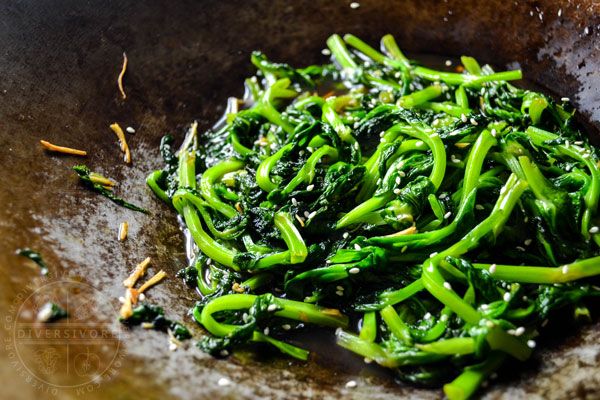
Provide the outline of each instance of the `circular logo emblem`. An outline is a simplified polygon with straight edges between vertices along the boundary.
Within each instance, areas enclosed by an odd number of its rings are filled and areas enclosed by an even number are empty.
[[[28,284],[26,293],[19,294],[15,299],[6,320],[5,327],[12,336],[8,348],[10,362],[27,381],[49,392],[58,393],[59,389],[65,390],[70,389],[83,392],[89,391],[116,374],[116,370],[121,364],[119,332],[118,326],[111,328],[99,319],[107,315],[118,316],[118,311],[112,305],[112,301],[91,285],[70,279],[61,279],[37,286]]]

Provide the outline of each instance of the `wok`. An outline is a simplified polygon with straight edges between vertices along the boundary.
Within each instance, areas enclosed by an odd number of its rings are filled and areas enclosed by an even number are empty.
[[[449,56],[468,54],[502,68],[521,67],[528,81],[573,100],[593,136],[600,125],[600,5],[591,0],[543,2],[531,1],[360,1],[360,8],[349,8],[349,2],[309,1],[59,1],[10,1],[0,4],[0,162],[0,309],[2,313],[0,368],[3,398],[19,399],[88,398],[340,398],[441,398],[441,391],[398,384],[388,374],[343,351],[336,350],[330,335],[319,336],[306,345],[319,351],[308,363],[298,362],[268,351],[255,352],[244,350],[222,361],[203,354],[192,343],[174,352],[169,351],[167,335],[142,329],[127,330],[116,321],[123,280],[144,257],[152,257],[151,274],[163,268],[171,277],[147,293],[152,303],[163,305],[168,317],[185,322],[199,336],[201,331],[186,313],[198,297],[173,276],[187,264],[174,212],[153,196],[143,181],[147,173],[163,165],[157,149],[161,136],[169,132],[180,138],[188,123],[197,120],[202,131],[217,120],[229,95],[242,96],[242,80],[253,72],[249,62],[250,51],[260,49],[272,59],[300,65],[327,61],[320,53],[329,34],[350,32],[375,45],[383,34],[393,33],[404,51]],[[484,398],[600,398],[600,325],[596,322],[581,329],[542,341],[534,359],[522,366],[516,366],[490,383]],[[117,194],[152,211],[150,216],[124,209],[81,186],[71,167],[80,163],[118,181]],[[44,330],[32,322],[40,302],[48,298],[69,306],[70,324],[56,325],[54,336],[43,340],[30,335]],[[114,121],[137,130],[128,136],[133,162],[125,166],[115,137],[107,126]],[[39,250],[50,266],[51,277],[43,277],[32,262],[13,253],[24,246]],[[40,139],[89,151],[85,159],[46,153],[39,143]],[[124,101],[117,90],[116,80],[125,50],[130,63],[123,83],[128,96]],[[81,332],[109,332],[107,337],[78,339],[64,336],[75,325]],[[116,241],[116,230],[122,221],[129,221],[129,237],[123,244]],[[343,385],[350,379],[358,379],[358,387],[350,390]],[[227,377],[233,384],[219,387],[221,377]]]

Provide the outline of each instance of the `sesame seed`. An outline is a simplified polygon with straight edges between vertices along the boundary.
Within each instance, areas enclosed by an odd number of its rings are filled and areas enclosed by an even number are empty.
[[[405,177],[406,175],[407,174],[403,171],[399,171],[398,174],[400,177]]]
[[[441,199],[445,199],[449,196],[445,193],[443,193],[438,196],[440,200]]]
[[[305,218],[309,218],[307,217],[311,214],[307,211],[304,211],[304,214]]]
[[[130,133],[135,133],[135,129],[132,127],[130,126],[126,128],[126,131]]]
[[[297,206],[298,204],[298,203],[296,199],[297,198],[292,198],[291,201],[294,206]]]
[[[381,183],[381,178],[378,178],[377,182],[375,183],[378,185],[382,184]]]
[[[496,264],[492,264],[491,266],[490,264],[489,270],[490,274],[494,274],[496,270]]]
[[[528,299],[528,298],[525,294],[523,297],[522,295],[522,300],[525,301],[529,300]]]
[[[439,136],[439,134],[438,133],[434,133],[430,135],[430,138],[434,138]]]
[[[367,357],[365,357],[364,360],[365,363],[368,364],[372,363],[373,360]]]
[[[249,317],[250,316],[246,313],[243,313],[242,318],[244,322],[247,322]]]
[[[312,212],[308,215],[308,219],[310,219],[314,218],[317,214],[317,213],[318,212],[314,211]]]
[[[600,228],[597,226],[595,226],[589,229],[589,233],[594,234],[599,232],[600,230]]]
[[[440,320],[443,322],[447,322],[449,318],[447,314],[443,314],[442,316],[441,314]]]
[[[331,264],[332,262],[329,258],[327,261],[326,259],[326,264]]]
[[[351,274],[358,274],[360,271],[360,269],[356,267],[352,268],[348,271]]]
[[[428,311],[424,316],[423,318],[427,320],[431,318],[431,315]]]
[[[125,298],[122,296],[121,295],[118,299],[120,303],[124,303],[125,302]]]
[[[357,122],[356,121],[353,125],[353,128],[356,129],[359,127],[359,123]]]
[[[342,291],[336,291],[336,295],[342,297],[344,294]]]
[[[582,153],[582,158],[588,158],[590,157],[590,153],[584,153],[583,155]]]
[[[336,289],[339,291],[344,291],[344,287],[338,285],[337,287],[336,285]]]
[[[386,143],[386,139],[382,137],[380,140],[381,143]]]
[[[327,48],[325,48],[321,50],[321,54],[326,55],[324,56],[328,56],[331,55],[331,51]]]
[[[355,149],[359,150],[357,149],[359,149],[359,144],[360,143],[356,142],[354,144]]]
[[[562,274],[566,274],[565,275],[569,272],[569,267],[568,265],[564,265],[562,268]]]
[[[345,240],[346,239],[349,237],[349,233],[348,232],[344,232],[342,236]]]
[[[433,265],[429,265],[429,267],[427,269],[428,272],[433,273],[434,271]],[[405,247],[407,247],[406,245]]]
[[[357,2],[354,2],[350,3],[350,8],[355,9],[359,8],[360,6],[361,5]]]
[[[511,294],[509,292],[505,292],[507,293],[504,293],[503,298],[505,302],[508,302],[511,298]]]
[[[396,177],[395,181],[398,186],[401,182],[401,178],[400,177]]]
[[[467,118],[465,114],[461,114],[461,119],[463,123],[466,123],[467,122]]]
[[[383,137],[385,135],[385,131],[381,131],[379,135],[381,137]]]
[[[425,145],[424,144],[424,142],[423,141],[419,141],[414,144],[418,147]]]
[[[282,327],[282,329],[286,330],[290,330],[291,329],[291,325],[287,324],[283,324]]]
[[[311,184],[307,186],[306,189],[308,191],[312,191],[314,188],[314,184]]]
[[[430,254],[429,257],[432,258],[436,256],[437,254],[438,256],[438,252],[434,252]]]
[[[528,340],[527,342],[527,346],[531,348],[535,348],[536,346],[536,342],[533,340]]]
[[[354,245],[354,249],[358,251],[362,250],[361,249],[361,246],[359,244],[355,243]]]
[[[353,380],[348,381],[345,385],[348,388],[355,388],[357,386],[357,382]]]
[[[524,241],[524,245],[527,246],[531,245],[532,241],[532,239],[527,239]]]
[[[449,219],[452,215],[451,211],[449,211],[444,215],[444,219]]]
[[[446,290],[451,290],[452,288],[450,283],[448,282],[444,282],[443,284],[444,288],[448,289]]]
[[[574,143],[575,145],[579,145],[579,146],[584,144],[584,142],[582,141],[575,141]]]
[[[562,97],[561,100],[563,102],[568,102],[571,100],[567,97]]]
[[[516,246],[516,250],[520,251],[524,251],[523,252],[527,250],[521,246]]]
[[[263,331],[264,335],[269,335],[270,329],[269,331],[269,327],[266,327]]]
[[[300,156],[302,156],[306,153],[305,152],[304,150],[300,150],[299,153]]]
[[[278,308],[276,304],[270,304],[267,309],[270,312],[276,311],[277,309]]]
[[[488,328],[492,328],[494,327],[494,323],[493,322],[488,320],[487,322],[486,320],[486,325]]]
[[[475,126],[476,126],[478,125],[477,121],[473,118],[471,118],[470,121],[471,124]]]
[[[525,334],[525,328],[521,326],[522,327],[518,327],[515,331],[515,335],[517,336],[521,336],[524,332]]]
[[[169,350],[172,351],[178,350],[177,349],[178,346],[175,343],[171,343],[169,346]]]
[[[229,354],[228,350],[224,349],[223,349],[220,351],[220,355],[223,357],[225,357],[229,355]]]
[[[393,193],[397,195],[398,195],[402,192],[401,191],[399,188],[395,188],[397,189],[394,189]]]
[[[509,329],[505,332],[507,332],[507,334],[512,335],[514,336],[515,334],[515,330],[511,329]]]
[[[311,147],[307,147],[307,150],[311,153],[315,150]]]
[[[505,193],[507,189],[506,186],[503,186],[500,191],[500,193],[501,195]]]
[[[228,378],[222,377],[224,378],[220,378],[217,383],[219,387],[220,386],[228,386],[232,383],[231,382]]]
[[[491,135],[494,137],[496,137],[497,134],[497,130],[496,129],[492,129],[491,131]]]
[[[483,310],[487,310],[489,307],[489,305],[487,304],[483,304],[479,307]]]
[[[475,207],[477,210],[484,210],[484,206],[483,206],[480,204],[476,204]]]
[[[568,148],[569,148],[570,144],[570,143],[567,139],[565,142],[565,147]]]
[[[439,122],[441,122],[437,119],[434,120],[432,125],[435,126],[439,125]]]
[[[452,65],[452,61],[450,60],[446,60],[445,63],[445,65],[449,67],[450,66]]]

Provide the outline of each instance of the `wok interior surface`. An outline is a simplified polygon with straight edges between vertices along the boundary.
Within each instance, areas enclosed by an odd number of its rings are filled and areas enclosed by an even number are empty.
[[[156,199],[144,183],[146,174],[162,166],[158,146],[163,135],[169,133],[180,139],[188,124],[197,119],[200,130],[209,128],[221,114],[228,96],[242,96],[243,79],[254,72],[248,59],[255,48],[265,52],[270,59],[303,66],[328,61],[320,52],[331,33],[352,33],[375,45],[385,33],[393,33],[404,51],[449,56],[468,54],[502,68],[522,68],[527,80],[573,100],[594,135],[600,125],[600,5],[591,1],[536,2],[532,1],[361,1],[358,9],[349,8],[349,1],[253,1],[103,2],[59,1],[4,1],[0,7],[0,158],[3,170],[0,176],[0,307],[4,324],[0,365],[3,398],[210,398],[421,398],[441,398],[443,392],[396,383],[390,375],[335,347],[331,335],[320,335],[308,346],[321,349],[308,363],[291,360],[271,351],[242,351],[223,361],[202,353],[190,340],[185,349],[169,352],[167,335],[139,328],[128,331],[116,321],[123,280],[144,257],[152,257],[151,274],[163,268],[171,278],[148,292],[149,302],[164,306],[168,318],[184,321],[199,336],[203,332],[186,313],[198,297],[173,276],[187,263],[174,211]],[[534,359],[491,382],[484,398],[600,398],[600,324],[596,323],[542,342]],[[112,341],[68,347],[64,343],[16,345],[17,323],[29,321],[36,314],[41,291],[59,303],[82,306],[69,311],[85,326],[110,331]],[[71,167],[82,163],[120,183],[115,193],[153,212],[149,216],[122,208],[81,186]],[[107,127],[114,122],[137,129],[135,134],[128,134],[133,164],[124,165],[115,135]],[[42,277],[30,261],[13,253],[24,246],[40,251],[50,267],[51,277]],[[46,153],[39,143],[40,139],[89,151],[85,159]],[[124,83],[127,99],[121,99],[116,82],[125,50],[130,61]],[[86,365],[110,369],[66,370],[79,354],[87,354]],[[129,238],[122,244],[115,239],[121,221],[129,221]],[[344,384],[351,379],[358,379],[358,388],[348,390]],[[50,355],[54,363],[40,363],[40,354]],[[217,381],[226,376],[234,384],[221,387]]]

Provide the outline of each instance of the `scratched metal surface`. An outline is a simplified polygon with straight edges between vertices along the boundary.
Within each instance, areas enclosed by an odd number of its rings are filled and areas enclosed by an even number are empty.
[[[350,9],[349,2],[305,1],[136,1],[50,1],[12,1],[0,4],[0,311],[2,319],[0,361],[1,397],[15,399],[104,398],[318,398],[441,398],[441,391],[411,387],[394,382],[391,376],[334,347],[331,336],[319,334],[308,346],[322,351],[307,363],[290,360],[269,351],[241,351],[226,360],[216,360],[200,352],[190,341],[185,348],[170,353],[166,335],[152,331],[126,330],[115,320],[122,280],[137,262],[152,256],[151,274],[163,268],[172,277],[185,263],[182,238],[173,212],[156,200],[144,183],[145,175],[161,165],[157,147],[161,136],[169,132],[180,138],[188,123],[197,119],[202,130],[208,128],[221,113],[227,96],[242,94],[242,80],[251,73],[249,52],[259,48],[272,58],[300,65],[327,60],[320,53],[329,34],[351,32],[373,43],[385,33],[393,33],[407,52],[449,55],[469,54],[500,66],[522,67],[528,80],[573,99],[595,135],[600,124],[600,17],[600,7],[592,1],[517,2],[435,1],[361,1],[358,9]],[[542,343],[538,355],[524,366],[515,366],[488,387],[484,399],[541,398],[600,398],[600,331],[598,323]],[[71,167],[82,162],[119,182],[115,192],[153,212],[148,216],[121,208],[80,186]],[[173,277],[147,293],[150,301],[164,306],[168,317],[184,321],[198,336],[203,333],[186,314],[196,296]],[[56,328],[50,339],[35,337],[45,330],[32,322],[38,307],[47,297],[69,307],[73,322]],[[107,126],[114,121],[136,128],[136,134],[127,134],[134,162],[125,166],[114,135]],[[50,266],[51,278],[41,277],[34,264],[13,254],[21,246],[40,250]],[[40,139],[89,150],[85,159],[47,154],[38,143]],[[128,100],[122,101],[115,84],[125,50],[130,62],[125,81]],[[116,242],[116,231],[121,220],[130,222],[129,238],[123,243]],[[228,377],[234,384],[225,388],[216,385],[220,377]],[[350,378],[359,381],[356,389],[344,388]],[[65,336],[72,330],[86,336],[82,339]]]

